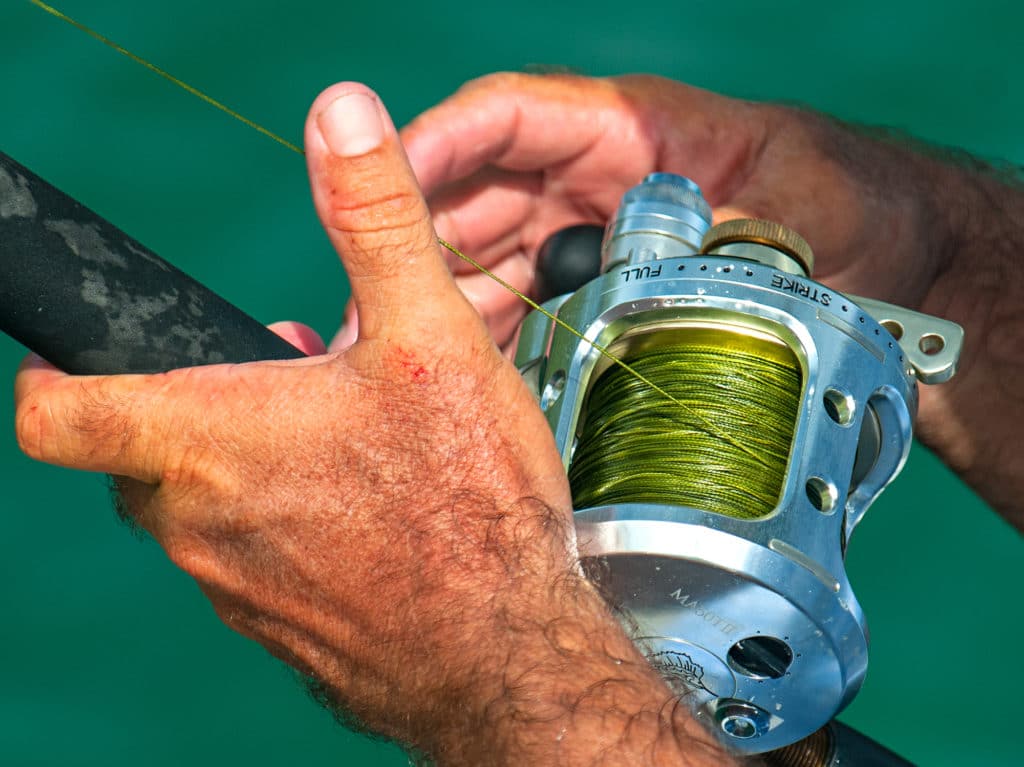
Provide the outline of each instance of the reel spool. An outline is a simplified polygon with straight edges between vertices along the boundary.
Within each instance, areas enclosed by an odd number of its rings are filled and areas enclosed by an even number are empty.
[[[580,550],[587,573],[625,614],[631,634],[655,667],[724,742],[739,752],[759,753],[792,744],[818,730],[853,699],[867,668],[867,627],[843,566],[843,557],[852,529],[908,457],[917,405],[917,382],[938,383],[954,375],[963,333],[956,324],[876,301],[846,296],[809,279],[814,257],[801,237],[775,223],[747,220],[710,227],[710,209],[693,181],[670,174],[653,174],[626,194],[602,241],[603,274],[576,291],[548,300],[543,306],[584,336],[584,341],[534,311],[522,325],[515,363],[537,394],[554,434],[571,482]],[[591,343],[605,348],[663,391],[657,391],[601,354]]]

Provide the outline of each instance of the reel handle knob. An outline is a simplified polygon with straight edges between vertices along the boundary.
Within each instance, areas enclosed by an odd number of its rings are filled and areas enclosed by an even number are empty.
[[[548,237],[539,249],[535,277],[535,289],[537,301],[543,303],[554,297],[571,293],[599,275],[601,270],[601,246],[603,235],[603,227],[591,224],[581,224],[562,229]]]

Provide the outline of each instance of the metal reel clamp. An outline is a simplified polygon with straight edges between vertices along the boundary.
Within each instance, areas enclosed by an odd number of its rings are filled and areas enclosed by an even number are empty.
[[[583,567],[629,618],[632,635],[652,663],[729,747],[748,754],[784,747],[818,730],[853,699],[866,673],[868,637],[865,619],[846,575],[843,558],[850,535],[870,504],[903,467],[911,445],[918,382],[939,383],[955,373],[963,332],[956,324],[880,302],[844,295],[810,279],[814,255],[798,234],[768,221],[733,221],[710,228],[710,209],[693,181],[670,174],[653,174],[626,193],[601,243],[603,273],[576,291],[548,300],[543,307],[583,335],[581,340],[535,310],[522,323],[516,365],[540,400],[568,471],[587,416],[589,394],[611,364],[594,344],[627,359],[687,338],[789,360],[800,372],[799,406],[781,488],[774,507],[752,519],[676,504],[626,501],[574,510]]]

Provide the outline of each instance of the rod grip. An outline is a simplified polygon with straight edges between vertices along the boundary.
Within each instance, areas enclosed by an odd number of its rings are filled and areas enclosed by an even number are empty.
[[[74,374],[150,373],[197,365],[297,358],[304,354],[235,306],[162,259],[105,220],[0,151],[0,329],[62,370]]]

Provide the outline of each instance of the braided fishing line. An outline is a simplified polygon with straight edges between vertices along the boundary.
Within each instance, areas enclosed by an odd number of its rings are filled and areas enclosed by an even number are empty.
[[[213,98],[125,48],[57,9],[39,0],[28,0],[31,4],[83,32],[203,101],[294,152],[304,154],[303,150],[295,144],[285,139]]]
[[[569,474],[575,508],[633,502],[681,505],[741,518],[760,518],[771,512],[780,497],[800,400],[801,374],[795,360],[785,361],[750,350],[709,343],[703,339],[662,345],[625,358],[631,368],[685,405],[684,413],[651,394],[651,390],[618,368],[610,368],[599,377],[589,393]]]

